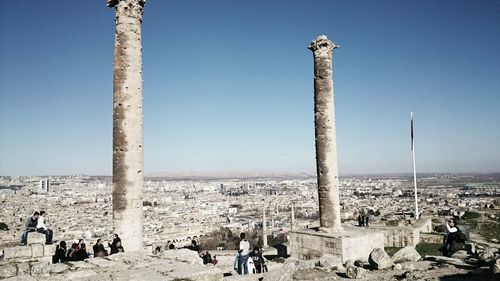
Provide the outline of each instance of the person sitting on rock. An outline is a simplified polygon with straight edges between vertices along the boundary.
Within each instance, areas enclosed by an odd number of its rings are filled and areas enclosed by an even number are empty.
[[[110,249],[110,254],[113,254],[118,253],[117,245],[119,241],[121,246],[121,238],[116,234],[114,234],[114,237],[112,243],[108,243],[108,245]]]
[[[467,238],[457,227],[456,219],[452,218],[445,223],[446,227],[446,234],[443,240],[443,245],[442,249],[443,255],[448,256],[446,257],[451,257],[454,252],[465,249],[465,242]]]
[[[88,258],[89,258],[89,256],[86,250],[86,244],[81,242],[80,249],[75,252],[73,256],[73,260],[76,261],[82,261]]]
[[[124,252],[124,249],[121,243],[121,241],[118,241],[116,245],[117,252]]]
[[[215,265],[218,263],[217,257],[218,256],[214,255],[211,261],[212,264]]]
[[[212,259],[211,254],[207,251],[202,257],[203,261],[203,264],[207,264],[211,263]]]
[[[63,262],[67,261],[67,258],[66,253],[67,255],[66,243],[65,241],[61,241],[57,247],[56,245],[56,251],[52,258],[52,262],[55,263]]]
[[[45,234],[46,238],[46,244],[49,245],[53,243],[52,239],[53,237],[53,232],[51,229],[47,228],[45,224],[44,223],[45,217],[47,213],[45,211],[41,211],[38,219],[36,228],[37,232]]]
[[[22,235],[21,240],[21,244],[22,246],[27,245],[27,241],[28,233],[31,232],[35,232],[37,227],[37,223],[39,216],[39,212],[36,211],[30,218],[29,217],[26,223],[26,228]]]
[[[196,241],[194,240],[192,240],[191,243],[192,244],[186,247],[184,247],[190,250],[198,252],[200,251],[200,247],[198,246]]]
[[[74,254],[76,253],[78,244],[76,243],[72,243],[71,249],[67,250],[66,256],[66,260],[69,261],[73,261],[74,259]]]
[[[93,256],[96,257],[103,257],[108,256],[108,251],[105,249],[103,244],[101,242],[98,246],[98,254]]]

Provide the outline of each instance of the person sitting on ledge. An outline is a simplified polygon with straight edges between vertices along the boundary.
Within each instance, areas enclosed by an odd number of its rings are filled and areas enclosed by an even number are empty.
[[[46,245],[53,244],[52,237],[53,239],[53,232],[51,229],[47,228],[45,224],[44,223],[45,217],[47,213],[44,211],[40,211],[40,215],[37,221],[37,225],[36,228],[37,232],[45,234],[46,238]]]
[[[118,252],[117,245],[119,241],[121,245],[121,238],[116,234],[114,234],[114,237],[112,243],[108,243],[108,245],[110,249],[110,255]]]
[[[22,235],[21,240],[21,246],[27,245],[27,241],[28,233],[31,232],[35,232],[37,227],[37,223],[39,216],[39,212],[36,211],[30,218],[29,217],[26,223],[26,228]]]

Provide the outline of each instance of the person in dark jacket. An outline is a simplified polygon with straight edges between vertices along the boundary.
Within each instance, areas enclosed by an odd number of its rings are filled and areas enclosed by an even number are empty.
[[[82,261],[88,258],[89,258],[89,256],[86,250],[86,245],[85,243],[81,243],[80,245],[80,249],[75,252],[73,256],[73,260],[76,261]]]
[[[110,255],[118,252],[117,244],[120,243],[121,246],[121,238],[116,234],[114,234],[114,237],[112,243],[108,243],[108,245],[110,249]]]
[[[27,245],[27,237],[29,232],[35,232],[39,216],[39,212],[36,211],[30,218],[29,217],[26,223],[26,228],[22,235],[21,240],[21,244],[22,246]]]
[[[69,261],[74,261],[74,254],[76,253],[78,245],[78,243],[72,243],[71,249],[67,250],[66,256],[66,260]]]
[[[65,241],[61,241],[57,247],[56,245],[56,251],[54,255],[53,254],[53,258],[52,262],[55,263],[63,262],[67,261],[66,253],[67,255],[66,243]]]
[[[265,261],[259,248],[260,247],[254,247],[253,251],[249,254],[250,258],[252,258],[254,265],[256,273],[263,273],[263,268],[265,265]]]
[[[99,238],[94,246],[93,244],[93,249],[94,257],[98,256],[99,255],[99,251],[100,251],[99,245],[102,244],[102,240],[100,239]]]

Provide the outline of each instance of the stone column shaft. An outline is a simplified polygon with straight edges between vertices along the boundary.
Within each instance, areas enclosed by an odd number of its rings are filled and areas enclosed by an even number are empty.
[[[266,248],[268,247],[267,232],[267,228],[266,211],[266,206],[264,206],[263,211],[263,243],[263,247]]]
[[[294,230],[295,220],[294,208],[294,204],[292,200],[291,205],[291,228],[292,232]]]
[[[141,27],[144,4],[144,0],[108,0],[108,6],[116,8],[116,21],[114,61],[113,99],[113,211],[114,233],[118,234],[122,240],[122,244],[127,251],[137,251],[142,249],[143,245],[142,215],[143,155],[143,106],[142,83],[142,58]]]
[[[338,47],[324,35],[315,39],[308,48],[313,51],[314,63],[314,102],[315,124],[315,136],[316,156],[317,176],[319,200],[320,224],[320,230],[327,232],[337,232],[342,231],[340,216],[340,204],[336,141],[336,136],[333,82],[332,72],[333,72],[332,64],[333,50]]]

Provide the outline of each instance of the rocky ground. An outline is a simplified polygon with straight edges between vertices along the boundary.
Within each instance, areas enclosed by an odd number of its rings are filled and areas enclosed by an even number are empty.
[[[197,253],[186,249],[164,251],[156,255],[147,252],[127,253],[121,253],[102,258],[91,258],[81,262],[70,262],[62,264],[50,264],[50,260],[0,264],[0,279],[7,281],[39,281],[44,280],[65,281],[78,280],[82,281],[89,280],[119,281],[132,280],[219,281],[246,280],[283,281],[299,281],[346,280],[350,279],[367,280],[390,280],[405,281],[416,280],[423,281],[480,280],[491,281],[500,280],[500,255],[497,248],[489,248],[473,255],[462,252],[451,258],[436,256],[428,256],[423,259],[413,247],[405,247],[389,257],[383,249],[376,249],[371,253],[368,261],[356,261],[352,260],[342,263],[338,258],[331,255],[325,255],[317,260],[304,261],[293,258],[286,259],[284,263],[267,262],[269,272],[264,274],[248,275],[243,276],[237,275],[233,268],[234,256],[218,256],[219,263],[215,265],[203,265]]]

